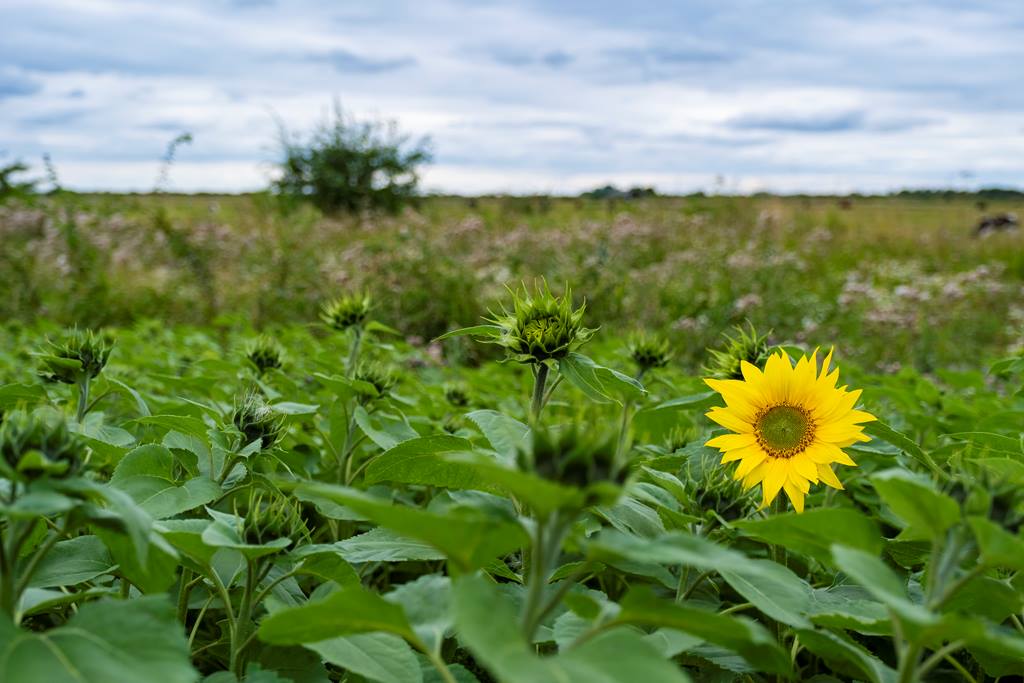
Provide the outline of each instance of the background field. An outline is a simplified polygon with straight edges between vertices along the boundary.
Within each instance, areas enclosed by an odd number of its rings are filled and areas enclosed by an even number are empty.
[[[455,326],[472,324],[502,297],[504,286],[543,276],[553,283],[569,282],[588,303],[588,319],[605,327],[604,338],[617,338],[639,326],[668,333],[683,369],[695,369],[720,332],[746,320],[773,332],[773,342],[837,346],[842,357],[872,371],[893,372],[908,364],[921,370],[977,368],[1019,346],[1024,318],[1024,238],[1019,231],[975,239],[972,231],[981,214],[1023,210],[1024,201],[988,200],[981,204],[975,196],[837,198],[696,196],[625,201],[539,197],[463,198],[432,197],[396,217],[329,218],[306,206],[286,206],[269,196],[57,195],[0,207],[0,317],[10,321],[125,326],[144,319],[228,329],[314,321],[321,301],[347,289],[366,288],[376,296],[378,317],[419,345]],[[472,361],[480,349],[465,347]]]

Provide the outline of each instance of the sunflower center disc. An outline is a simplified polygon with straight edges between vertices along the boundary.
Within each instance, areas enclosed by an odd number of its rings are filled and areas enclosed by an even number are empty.
[[[805,442],[810,430],[810,422],[808,414],[804,410],[792,406],[780,405],[771,408],[759,418],[756,425],[758,434],[763,444],[773,451],[783,454],[799,449]]]

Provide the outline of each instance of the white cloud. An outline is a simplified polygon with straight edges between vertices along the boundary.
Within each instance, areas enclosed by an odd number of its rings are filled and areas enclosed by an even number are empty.
[[[391,0],[334,6],[312,0],[159,3],[154,0],[7,0],[5,14],[13,19],[0,49],[0,148],[31,162],[49,151],[68,185],[92,189],[148,189],[168,140],[187,129],[196,141],[181,151],[172,177],[178,189],[232,191],[263,187],[275,149],[278,119],[291,130],[304,131],[328,114],[334,97],[359,114],[396,118],[406,132],[432,136],[438,162],[424,174],[428,188],[452,192],[574,192],[604,183],[656,185],[665,192],[709,189],[716,175],[727,176],[735,189],[794,191],[875,190],[950,183],[969,170],[974,184],[1019,183],[1024,176],[1024,92],[1017,87],[1017,69],[1024,56],[1024,6],[1012,2],[795,3],[638,0],[628,13],[611,0],[550,3]]]

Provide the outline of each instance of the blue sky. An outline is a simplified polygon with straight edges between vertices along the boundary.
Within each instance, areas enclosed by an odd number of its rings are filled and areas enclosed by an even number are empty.
[[[335,99],[355,115],[393,118],[408,133],[431,136],[435,160],[423,176],[426,189],[454,192],[574,192],[607,183],[653,185],[664,191],[881,191],[910,186],[1024,186],[1024,2],[884,0],[866,2],[785,0],[496,2],[459,0],[346,2],[294,0],[0,0],[0,151],[35,165],[49,152],[65,185],[83,189],[151,189],[166,142],[182,131],[193,133],[170,177],[170,189],[234,191],[264,187],[272,172],[279,122],[296,133],[309,129],[328,114]]]

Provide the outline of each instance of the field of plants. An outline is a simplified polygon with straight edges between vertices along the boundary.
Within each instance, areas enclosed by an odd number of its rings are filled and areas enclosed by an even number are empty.
[[[399,215],[335,218],[270,197],[88,196],[60,192],[0,207],[0,683],[233,683],[559,683],[1016,681],[1024,672],[1024,246],[1020,231],[974,238],[980,213],[1019,211],[1013,201],[960,196],[867,198],[689,197],[622,200],[432,197]]]

